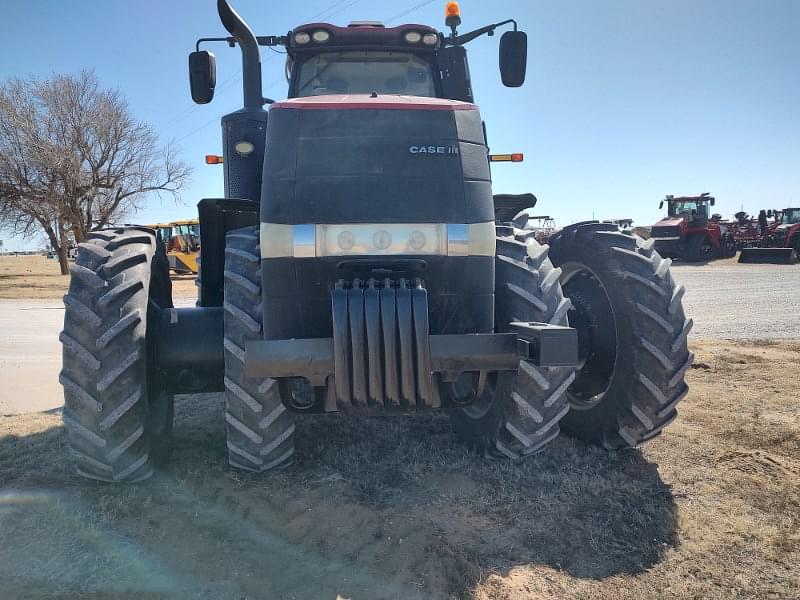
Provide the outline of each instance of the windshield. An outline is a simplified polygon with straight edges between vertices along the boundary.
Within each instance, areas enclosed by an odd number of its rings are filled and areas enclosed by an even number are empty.
[[[436,94],[431,64],[409,52],[367,51],[343,51],[317,54],[304,61],[300,68],[295,95],[299,97],[338,94],[368,94],[372,93],[435,97]]]
[[[783,212],[781,223],[784,224],[795,224],[800,223],[800,209],[788,209]]]
[[[702,218],[708,218],[708,202],[699,201],[677,201],[669,203],[669,216],[681,216],[685,215],[689,217],[696,216]]]

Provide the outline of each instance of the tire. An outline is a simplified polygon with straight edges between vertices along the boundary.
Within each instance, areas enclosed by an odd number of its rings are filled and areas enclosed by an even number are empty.
[[[737,252],[737,243],[733,234],[727,233],[723,241],[723,246],[725,250],[725,258],[730,258],[735,256]]]
[[[569,409],[565,394],[567,388],[574,378],[574,368],[541,368],[523,361],[516,376],[500,375],[488,382],[485,393],[468,407],[452,410],[450,415],[453,428],[457,436],[469,446],[482,453],[515,459],[540,452],[560,434],[559,422]],[[542,246],[530,236],[527,241],[521,236],[497,237],[495,321],[498,331],[508,331],[508,324],[513,321],[542,322],[567,326],[567,313],[570,307],[569,301],[563,297],[559,283],[560,270],[553,268],[548,256],[548,246]]]
[[[715,256],[715,252],[710,238],[706,235],[693,235],[688,241],[685,259],[689,262],[704,262],[712,260]]]
[[[735,247],[735,242],[732,235],[728,233],[723,233],[720,238],[720,248],[713,251],[714,257],[719,258],[729,258],[735,255],[736,250]]]
[[[198,270],[195,279],[195,285],[197,289],[197,298],[195,304],[196,308],[202,306],[202,272],[201,259],[202,258],[198,257],[197,262]]]
[[[564,429],[581,439],[612,449],[634,447],[658,435],[676,416],[676,406],[689,392],[684,378],[694,359],[687,347],[687,339],[693,320],[685,318],[682,303],[684,288],[675,284],[669,271],[671,261],[660,257],[649,240],[621,235],[604,224],[589,222],[569,226],[550,240],[552,261],[561,268],[561,287],[573,306],[569,314],[570,325],[578,330],[581,362],[567,396],[572,408],[562,422]]]
[[[244,349],[247,341],[263,339],[259,237],[258,227],[247,227],[229,232],[226,237],[224,281],[224,312],[225,414],[229,462],[231,466],[244,470],[260,472],[286,467],[291,463],[294,450],[294,417],[282,403],[277,379],[244,377]]]
[[[59,336],[63,346],[63,368],[60,375],[65,397],[64,424],[78,473],[90,479],[117,482],[135,482],[148,478],[153,472],[153,466],[166,460],[169,454],[172,422],[172,396],[164,391],[154,363],[154,347],[161,310],[172,306],[168,267],[163,247],[150,229],[127,227],[90,233],[86,243],[80,243],[76,262],[70,266],[71,280],[65,303],[64,329]]]

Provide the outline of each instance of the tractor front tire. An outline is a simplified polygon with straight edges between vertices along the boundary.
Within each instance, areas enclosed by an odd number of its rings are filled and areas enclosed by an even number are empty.
[[[551,239],[551,258],[560,267],[562,290],[574,306],[569,313],[570,325],[578,330],[580,361],[575,380],[566,392],[572,408],[562,422],[563,428],[581,439],[612,449],[634,447],[658,435],[676,416],[675,406],[686,396],[688,389],[684,378],[694,359],[687,347],[687,337],[692,325],[691,319],[686,319],[682,308],[683,287],[675,285],[669,270],[670,262],[654,251],[652,242],[620,234],[613,226],[594,222],[570,225]]]
[[[710,237],[702,234],[692,235],[687,241],[685,260],[688,262],[706,262],[712,260],[715,256],[715,251]]]
[[[172,306],[170,281],[164,248],[150,229],[127,227],[90,233],[87,242],[79,245],[76,262],[70,265],[71,277],[68,293],[64,298],[65,308],[64,328],[60,335],[63,351],[63,368],[60,375],[65,397],[63,420],[78,473],[88,478],[112,482],[135,482],[148,478],[153,472],[153,466],[169,457],[173,396],[164,390],[154,363],[157,328],[161,311]]]
[[[450,415],[453,428],[458,437],[475,450],[494,456],[516,459],[540,452],[560,434],[559,422],[569,410],[565,392],[574,378],[574,368],[542,368],[522,360],[517,376],[498,374],[495,381],[488,382],[482,395],[470,406],[452,410]],[[505,227],[498,230],[496,262],[496,324],[499,331],[509,331],[508,324],[514,321],[547,323],[566,326],[570,302],[563,297],[559,281],[560,270],[553,268],[548,256],[548,246],[541,245],[529,236],[515,236]]]
[[[229,232],[226,237],[224,277],[224,312],[225,414],[229,462],[232,467],[250,471],[261,472],[289,466],[294,452],[294,418],[281,401],[278,380],[267,378],[249,378],[244,375],[244,351],[247,340],[262,340],[262,289],[258,227],[247,227]]]

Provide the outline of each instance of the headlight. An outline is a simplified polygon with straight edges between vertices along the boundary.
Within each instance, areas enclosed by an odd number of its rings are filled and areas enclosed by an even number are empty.
[[[349,224],[337,225],[316,225],[316,256],[363,255],[427,255],[446,254],[446,226],[442,224]]]
[[[495,222],[461,224],[428,223],[406,224],[374,223],[370,224],[288,224],[260,223],[261,258],[280,258],[284,257],[307,258],[330,256],[413,255],[460,256],[495,256]]]
[[[306,32],[299,32],[294,35],[294,41],[296,44],[303,45],[309,43],[312,37]]]
[[[319,30],[312,33],[312,38],[315,43],[323,43],[328,41],[330,37],[330,32],[323,30]]]
[[[438,40],[438,35],[434,33],[428,33],[423,36],[422,40],[425,45],[433,46],[437,44]]]
[[[405,34],[405,40],[409,43],[418,43],[422,40],[422,35],[418,32],[414,31],[410,31]]]

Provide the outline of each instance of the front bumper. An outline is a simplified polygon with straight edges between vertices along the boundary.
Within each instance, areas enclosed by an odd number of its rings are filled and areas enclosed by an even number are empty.
[[[328,338],[264,340],[247,342],[245,350],[245,374],[250,377],[304,378],[314,387],[324,390],[323,409],[329,411],[378,407],[403,409],[436,408],[443,406],[439,385],[457,380],[462,373],[516,372],[522,359],[541,366],[557,367],[577,365],[578,355],[576,330],[542,323],[512,323],[508,333],[429,334],[427,294],[420,281],[378,282],[370,280],[349,285],[339,284],[332,294],[333,336]]]
[[[675,258],[680,256],[682,252],[682,242],[680,236],[667,236],[663,237],[650,237],[654,242],[654,249],[663,257]]]

